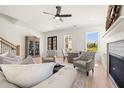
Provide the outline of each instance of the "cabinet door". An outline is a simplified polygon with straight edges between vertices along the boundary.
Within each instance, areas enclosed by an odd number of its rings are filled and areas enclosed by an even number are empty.
[[[40,51],[39,48],[39,41],[35,41],[35,56],[39,56],[40,53],[38,52]]]
[[[28,49],[29,47],[28,52],[29,54],[28,55],[34,56],[34,41],[31,41],[31,39],[28,43]]]
[[[39,38],[32,36],[26,36],[25,39],[25,57],[27,57],[29,55],[33,56],[31,57],[36,57],[40,56],[40,46],[39,48],[40,42],[40,38]]]

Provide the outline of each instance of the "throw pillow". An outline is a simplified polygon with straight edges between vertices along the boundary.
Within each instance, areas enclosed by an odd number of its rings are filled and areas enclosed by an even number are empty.
[[[28,55],[30,56],[27,56],[27,58],[23,60],[21,64],[34,64],[34,62],[32,56]]]

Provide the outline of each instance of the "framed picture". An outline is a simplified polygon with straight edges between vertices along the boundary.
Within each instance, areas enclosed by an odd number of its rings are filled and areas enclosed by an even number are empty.
[[[120,14],[121,6],[122,5],[109,5],[107,14],[106,23],[106,31],[109,29],[112,24],[116,21]]]

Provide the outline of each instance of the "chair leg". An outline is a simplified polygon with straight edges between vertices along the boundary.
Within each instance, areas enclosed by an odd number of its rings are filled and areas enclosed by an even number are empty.
[[[89,76],[89,71],[86,72],[87,76]]]
[[[93,74],[94,73],[94,69],[92,69]]]
[[[65,57],[63,57],[63,63],[65,61]]]

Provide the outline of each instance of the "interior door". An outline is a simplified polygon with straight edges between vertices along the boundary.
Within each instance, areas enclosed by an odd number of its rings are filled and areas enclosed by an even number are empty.
[[[48,37],[48,50],[57,50],[57,36],[51,36],[53,37]]]

